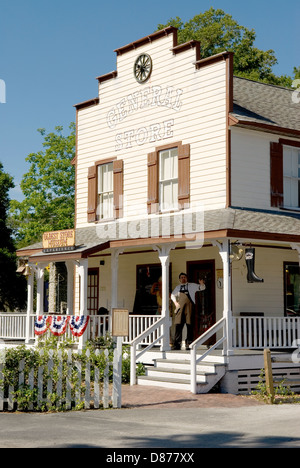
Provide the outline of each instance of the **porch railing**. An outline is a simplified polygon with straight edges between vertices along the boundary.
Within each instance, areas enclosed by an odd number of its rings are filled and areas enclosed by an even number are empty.
[[[296,348],[300,345],[300,317],[266,317],[251,316],[247,317],[232,317],[232,347],[233,349]],[[35,340],[34,330],[35,314],[31,314],[28,330],[26,327],[26,313],[0,313],[0,340]],[[123,342],[127,344],[130,343],[158,322],[161,318],[160,316],[130,315],[130,323],[129,327],[130,331],[129,337],[124,338]],[[99,336],[104,336],[110,330],[110,320],[108,316],[90,316],[90,320],[86,333],[86,339],[93,339]],[[156,341],[159,335],[159,327],[155,327],[151,332],[144,335],[140,345],[149,345]],[[72,335],[68,332],[65,336],[69,339]],[[26,329],[28,334],[28,338],[26,335]]]
[[[232,344],[233,348],[241,349],[288,348],[298,347],[300,343],[300,317],[264,317],[250,316],[248,317],[233,317],[233,327]]]
[[[35,340],[35,335],[34,331],[36,314],[31,314],[30,316],[28,332],[28,338],[26,335],[26,327],[27,313],[0,313],[0,340],[18,340],[22,341],[27,340]],[[160,316],[130,315],[129,318],[129,336],[124,338],[123,343],[128,344],[160,319]],[[85,339],[94,339],[100,336],[105,336],[111,328],[110,325],[110,316],[106,315],[91,316],[85,334]],[[156,340],[158,331],[155,330],[142,340],[141,345],[148,345]],[[68,328],[64,337],[68,338],[72,338],[71,332]]]
[[[158,315],[158,320],[150,326],[138,336],[130,342],[130,350],[131,356],[130,363],[131,367],[130,372],[130,384],[131,386],[136,384],[136,364],[141,356],[146,352],[150,350],[153,346],[157,344],[162,346],[163,342],[164,334],[164,329],[168,330],[169,334],[169,327],[165,327],[168,320],[169,322],[169,317],[159,317]],[[149,341],[149,337],[153,337],[151,341],[148,346],[141,350],[137,356],[137,350],[140,345],[145,343]]]
[[[226,333],[226,320],[227,319],[223,318],[217,322],[204,333],[196,340],[190,345],[191,351],[191,392],[196,394],[197,380],[196,382],[197,374],[197,365],[209,355],[215,349],[221,346],[227,340]],[[197,358],[197,349],[218,332],[220,331],[221,329],[222,331],[221,337],[213,345]],[[223,347],[224,353],[226,352],[225,347]]]

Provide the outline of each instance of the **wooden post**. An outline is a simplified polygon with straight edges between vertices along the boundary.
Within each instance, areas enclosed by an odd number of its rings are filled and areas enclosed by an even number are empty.
[[[271,353],[270,349],[265,349],[264,352],[264,359],[265,373],[266,385],[267,391],[270,396],[270,401],[273,405],[275,398],[274,386],[273,379],[272,368]]]

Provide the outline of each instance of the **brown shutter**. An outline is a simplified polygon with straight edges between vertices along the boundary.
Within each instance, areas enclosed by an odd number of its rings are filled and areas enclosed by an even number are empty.
[[[92,222],[96,221],[97,215],[96,216],[97,200],[97,166],[93,166],[89,167],[88,172],[88,213],[87,211],[88,218],[88,222]]]
[[[114,199],[114,217],[115,219],[123,217],[123,160],[117,160],[113,161],[113,179]]]
[[[190,144],[184,145],[179,145],[178,150],[178,203],[179,209],[188,208],[190,200]]]
[[[155,213],[158,211],[158,204],[159,200],[158,189],[158,152],[148,153],[148,197],[147,204],[148,214]]]
[[[283,147],[281,143],[277,143],[271,142],[270,149],[270,157],[271,179],[271,207],[279,207],[283,206]]]

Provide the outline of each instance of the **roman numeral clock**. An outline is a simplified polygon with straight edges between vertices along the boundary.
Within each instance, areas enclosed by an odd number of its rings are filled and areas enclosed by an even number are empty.
[[[147,54],[146,55],[145,53],[138,56],[134,64],[134,75],[138,83],[143,83],[147,81],[150,78],[152,70],[152,61],[151,57]]]

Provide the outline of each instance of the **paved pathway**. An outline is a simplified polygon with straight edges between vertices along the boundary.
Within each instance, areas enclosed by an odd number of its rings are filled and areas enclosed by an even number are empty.
[[[151,386],[134,386],[124,385],[122,388],[122,406],[125,408],[147,408],[151,409],[158,408],[198,408],[221,407],[225,407],[230,408],[234,407],[257,406],[261,406],[265,404],[258,401],[252,397],[239,395],[225,394],[199,394],[195,395],[187,391],[183,391]]]

